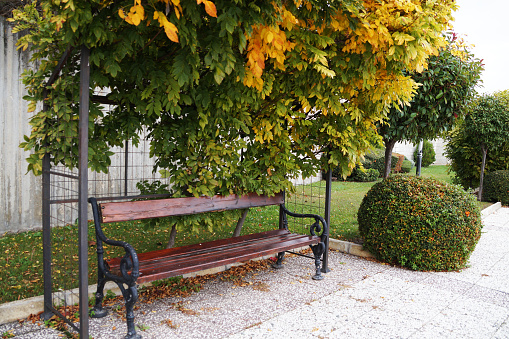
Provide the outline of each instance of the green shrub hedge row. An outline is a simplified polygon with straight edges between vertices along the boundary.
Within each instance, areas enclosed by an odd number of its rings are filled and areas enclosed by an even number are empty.
[[[358,165],[357,165],[350,176],[349,175],[348,180],[352,181],[361,182],[371,182],[375,181],[379,178],[380,174],[377,169],[371,168],[367,168],[369,169],[362,168]]]
[[[496,202],[500,201],[504,205],[509,205],[509,170],[499,170],[497,171],[489,172],[485,175],[483,185],[483,200],[486,201]]]

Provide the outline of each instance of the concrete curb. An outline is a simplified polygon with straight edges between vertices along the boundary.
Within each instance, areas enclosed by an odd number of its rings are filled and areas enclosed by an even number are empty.
[[[370,252],[363,250],[363,246],[361,245],[345,241],[333,239],[329,239],[329,245],[330,249],[332,249],[345,253],[358,256],[361,257],[369,258],[374,257]]]
[[[0,325],[26,318],[32,314],[41,313],[44,309],[44,296],[37,296],[17,301],[0,304]],[[340,240],[330,239],[329,244],[330,249],[357,256],[369,258],[374,256],[367,251],[363,250],[362,245]],[[63,291],[54,293],[54,299],[60,299],[68,305],[73,305],[78,302],[79,290],[75,289],[70,291]],[[228,265],[187,275],[184,277],[217,273],[228,269],[233,266],[241,264],[235,264],[233,265]],[[497,202],[481,211],[482,220],[502,207],[501,203]],[[105,291],[110,290],[117,295],[122,294],[116,284],[108,282],[105,287]],[[96,285],[92,285],[88,288],[89,297],[93,297],[97,288]],[[141,284],[141,286],[150,286],[150,282],[146,284]],[[272,256],[267,256],[259,259],[266,259]]]
[[[483,219],[487,217],[489,215],[495,212],[501,208],[502,207],[501,202],[496,202],[498,203],[493,204],[486,208],[481,211],[481,218]]]

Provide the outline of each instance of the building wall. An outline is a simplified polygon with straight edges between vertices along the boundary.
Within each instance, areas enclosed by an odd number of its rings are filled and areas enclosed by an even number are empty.
[[[29,64],[30,53],[17,50],[15,44],[20,34],[12,34],[12,26],[7,23],[5,18],[0,15],[0,235],[4,233],[33,228],[40,226],[41,214],[41,178],[26,173],[27,165],[25,158],[29,155],[18,147],[23,140],[23,135],[30,133],[30,127],[28,123],[30,116],[27,112],[27,103],[22,99],[26,92],[20,80],[22,73]]]

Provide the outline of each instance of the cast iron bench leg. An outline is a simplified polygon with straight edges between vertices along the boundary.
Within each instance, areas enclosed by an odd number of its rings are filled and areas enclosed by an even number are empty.
[[[138,295],[136,283],[132,286],[130,286],[126,289],[122,288],[122,293],[125,301],[126,311],[126,316],[128,331],[124,339],[138,339],[142,338],[141,335],[137,334],[135,328],[134,322],[134,318],[135,318],[133,309],[135,304],[138,299]]]
[[[316,274],[311,278],[314,280],[321,280],[324,278],[321,274],[321,257],[323,254],[325,250],[325,246],[323,242],[321,242],[316,245],[312,245],[310,246],[313,252],[315,259]]]
[[[277,260],[276,262],[272,267],[276,269],[281,269],[283,267],[282,264],[282,260],[283,262],[285,252],[279,252],[277,256]]]
[[[100,318],[104,317],[108,314],[107,310],[103,308],[102,303],[104,296],[104,285],[105,287],[106,280],[103,273],[99,271],[98,274],[98,279],[97,290],[95,296],[95,304],[91,312],[90,311],[90,316],[93,318]]]

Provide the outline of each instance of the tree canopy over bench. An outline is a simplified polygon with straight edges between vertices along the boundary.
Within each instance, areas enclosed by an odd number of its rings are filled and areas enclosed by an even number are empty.
[[[190,197],[150,200],[115,202],[98,204],[95,198],[88,199],[92,206],[96,231],[98,266],[98,283],[95,306],[92,313],[92,317],[104,317],[108,313],[102,306],[106,281],[114,281],[122,291],[125,301],[128,332],[126,338],[140,338],[135,329],[133,307],[138,298],[137,283],[147,282],[244,261],[263,256],[277,254],[278,259],[274,267],[281,268],[285,251],[309,245],[313,252],[316,271],[313,280],[321,280],[321,259],[325,252],[329,234],[328,225],[321,216],[310,214],[299,214],[288,211],[284,204],[284,194],[280,193],[270,197],[253,194],[238,196]],[[102,228],[103,223],[126,221],[238,209],[279,204],[280,212],[280,222],[279,229],[209,242],[137,254],[134,244],[123,241],[108,239]],[[309,236],[289,232],[287,220],[288,216],[299,218],[309,218],[313,220],[309,230]],[[104,259],[104,245],[119,246],[125,249],[124,257]]]
[[[319,0],[315,1],[243,1],[204,0],[190,1],[146,0],[43,0],[30,2],[23,9],[13,11],[16,32],[24,32],[19,39],[20,48],[31,48],[36,67],[25,72],[23,82],[27,87],[30,112],[44,101],[44,110],[36,112],[30,122],[32,129],[21,145],[29,154],[28,169],[37,175],[49,172],[50,163],[74,169],[108,172],[114,149],[129,141],[135,148],[147,132],[151,155],[156,159],[154,170],[169,178],[176,195],[209,196],[261,192],[268,195],[293,190],[292,179],[299,175],[306,177],[337,167],[345,177],[372,145],[381,139],[376,130],[376,123],[384,119],[391,106],[409,102],[417,84],[401,72],[425,69],[428,57],[445,45],[441,32],[446,29],[456,5],[454,0],[422,1]],[[82,180],[80,184],[80,246],[86,248],[86,197],[88,189]],[[80,293],[80,314],[86,306],[85,292]],[[96,88],[104,89],[108,96],[93,95]],[[78,119],[80,108],[87,117]],[[82,260],[79,272],[87,269]],[[85,291],[84,280],[79,291]]]

